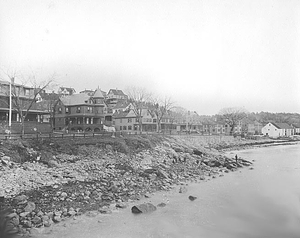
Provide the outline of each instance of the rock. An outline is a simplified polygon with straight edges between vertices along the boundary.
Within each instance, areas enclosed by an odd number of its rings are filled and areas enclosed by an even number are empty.
[[[98,211],[103,214],[109,214],[113,212],[107,207],[103,207],[98,210]]]
[[[54,215],[54,212],[50,212],[46,214],[50,219],[53,219]]]
[[[194,196],[189,196],[189,198],[188,196],[189,200],[193,201],[198,198]]]
[[[156,206],[161,207],[165,207],[166,205],[166,204],[162,202],[163,203],[160,203]]]
[[[85,214],[89,217],[96,217],[98,214],[98,212],[96,211],[89,211]]]
[[[23,226],[26,228],[31,228],[32,226],[32,225],[31,221],[25,220],[23,222]]]
[[[13,199],[13,203],[17,205],[20,205],[28,203],[27,202],[27,196],[25,195],[22,195],[18,196]]]
[[[118,208],[122,208],[123,209],[127,207],[128,206],[124,203],[120,202],[116,204],[117,209]]]
[[[147,193],[143,196],[146,198],[150,198],[152,196],[148,193]]]
[[[196,155],[201,156],[205,154],[197,149],[193,149],[193,153]]]
[[[136,214],[143,213],[147,213],[155,211],[157,209],[153,204],[149,203],[146,203],[138,205],[132,207],[131,209],[132,213]]]
[[[168,179],[169,178],[168,173],[162,170],[158,170],[157,172],[158,176],[163,178]]]
[[[43,221],[43,225],[46,227],[50,227],[53,222],[51,221],[53,220],[49,220],[47,221]]]
[[[110,145],[108,144],[104,147],[108,150],[113,151],[113,147]]]
[[[13,229],[19,225],[19,215],[18,217],[17,213],[11,213],[6,215],[5,216],[6,220],[7,219],[6,223],[7,221],[7,229],[10,230],[15,230]]]
[[[36,225],[41,223],[42,221],[42,219],[40,217],[36,216],[31,220],[35,225],[36,223]]]
[[[54,216],[61,216],[62,215],[62,211],[55,211],[54,214]]]
[[[9,156],[3,156],[1,159],[2,163],[5,165],[10,165],[11,160]]]
[[[186,193],[187,192],[187,188],[182,186],[179,188],[179,193]]]
[[[71,216],[75,216],[76,215],[76,211],[74,210],[69,210],[67,214],[67,215]]]
[[[173,150],[176,152],[184,152],[184,149],[181,147],[177,146],[173,145],[175,146],[172,145]]]
[[[63,220],[62,219],[60,216],[54,216],[53,219],[53,221],[57,223]]]
[[[48,161],[48,163],[47,163],[49,167],[53,168],[57,168],[60,167],[60,166],[57,161],[56,161],[52,159],[53,160]]]
[[[29,212],[23,212],[18,215],[21,217],[25,217],[29,214],[31,213]]]
[[[35,203],[32,202],[28,202],[27,206],[24,208],[25,212],[33,212],[31,211],[35,210],[35,206],[36,208]]]
[[[37,214],[37,216],[41,217],[45,214],[41,211],[39,211]]]
[[[45,215],[41,217],[42,219],[42,221],[49,221],[50,220],[49,216]]]

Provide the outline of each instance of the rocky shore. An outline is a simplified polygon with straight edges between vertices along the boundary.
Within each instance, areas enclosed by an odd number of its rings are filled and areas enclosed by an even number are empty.
[[[0,147],[0,198],[1,210],[6,209],[7,213],[5,218],[8,222],[7,228],[9,232],[27,236],[35,229],[42,227],[48,227],[63,220],[91,211],[97,211],[103,213],[110,213],[113,208],[121,209],[126,207],[127,202],[138,200],[158,190],[170,190],[176,185],[192,181],[204,180],[218,177],[244,166],[251,166],[252,162],[242,159],[229,158],[215,149],[186,139],[162,136],[133,136],[121,138],[93,138],[77,140],[49,140],[3,141]]]

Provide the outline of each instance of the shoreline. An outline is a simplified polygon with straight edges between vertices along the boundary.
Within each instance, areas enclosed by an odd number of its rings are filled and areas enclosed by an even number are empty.
[[[110,184],[108,191],[104,194],[101,190],[101,199],[94,199],[92,192],[87,192],[86,188],[90,185],[90,190],[97,190],[97,186],[93,188],[92,183],[99,183],[99,181],[82,182],[78,181],[72,184],[66,183],[71,187],[84,188],[83,194],[74,190],[68,191],[64,184],[50,186],[46,189],[38,188],[34,190],[21,192],[19,196],[25,195],[27,197],[20,200],[21,204],[14,205],[14,213],[23,225],[18,225],[24,235],[29,235],[30,232],[36,232],[37,227],[49,227],[62,221],[74,218],[87,212],[96,211],[103,214],[110,214],[112,209],[123,209],[128,203],[136,202],[153,193],[168,191],[173,190],[177,187],[192,182],[197,182],[208,181],[229,172],[238,170],[238,167],[250,166],[252,163],[246,165],[227,168],[218,164],[211,164],[212,161],[224,160],[224,156],[218,155],[220,158],[210,155],[205,159],[202,158],[201,162],[202,168],[198,167],[200,173],[193,174],[189,172],[176,180],[170,177],[170,172],[167,176],[165,171],[160,168],[145,174],[146,178],[143,182],[149,179],[148,188],[143,192],[131,191],[132,195],[129,199],[111,199],[109,198],[119,184]],[[96,202],[95,206],[87,207],[84,209],[76,207],[70,207],[67,199],[74,195],[68,196],[73,192],[77,196],[82,196],[81,202],[89,204],[91,200]],[[36,198],[41,199],[41,194],[44,195],[48,193],[46,200],[52,196],[57,199],[55,209],[47,211],[41,207]],[[188,153],[187,152],[175,152],[180,155],[178,159],[189,157],[188,159],[195,159],[197,157]],[[35,207],[25,209],[30,201],[39,207],[38,211]],[[175,167],[184,167],[184,161],[178,161]],[[14,203],[16,197],[5,202],[8,206]],[[239,149],[248,149],[249,145],[245,148],[245,144]],[[141,185],[136,183],[128,186],[137,186]],[[229,164],[235,164],[232,159]],[[27,214],[24,214],[24,209],[27,210]],[[234,147],[229,150],[234,152]],[[240,163],[247,163],[245,160]],[[271,143],[266,143],[268,147]],[[58,203],[63,206],[57,206]],[[260,147],[264,144],[260,143]],[[39,195],[35,194],[39,191]],[[57,193],[52,193],[53,190]],[[273,142],[271,145],[275,145]]]

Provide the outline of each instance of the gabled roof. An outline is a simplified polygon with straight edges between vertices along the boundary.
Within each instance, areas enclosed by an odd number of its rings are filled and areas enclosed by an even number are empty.
[[[99,89],[101,88],[97,88],[94,93],[93,96],[93,98],[104,98],[104,96],[101,90]]]
[[[115,95],[126,96],[123,92],[122,90],[114,89],[110,89],[108,93],[109,95],[111,93]]]
[[[68,87],[60,87],[59,90],[61,92],[65,91],[65,90],[69,92],[69,94],[72,94],[76,92],[74,88]]]
[[[292,127],[286,123],[279,123],[275,122],[277,123],[271,122],[269,122],[279,129],[293,129],[293,127]]]
[[[113,115],[113,117],[118,118],[122,118],[126,117],[129,113],[129,111],[123,111],[125,112],[122,111],[120,112],[115,112]]]
[[[116,104],[113,108],[116,109],[123,109],[127,107],[130,103],[127,102],[123,100],[118,100]]]
[[[59,99],[59,95],[55,93],[40,93],[41,98],[44,100],[53,100],[51,101],[57,100]]]
[[[60,99],[65,106],[79,105],[86,104],[87,104],[87,102],[90,98],[91,97],[84,93],[80,93],[82,94],[76,94],[70,95],[63,97],[60,98]]]

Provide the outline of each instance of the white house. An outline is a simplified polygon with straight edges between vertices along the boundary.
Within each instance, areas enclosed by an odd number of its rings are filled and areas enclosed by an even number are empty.
[[[262,134],[273,138],[283,137],[287,137],[295,134],[294,133],[293,127],[292,127],[286,123],[278,123],[268,122],[262,129]]]
[[[300,135],[300,123],[296,123],[291,125],[294,129],[294,134],[296,135]]]

